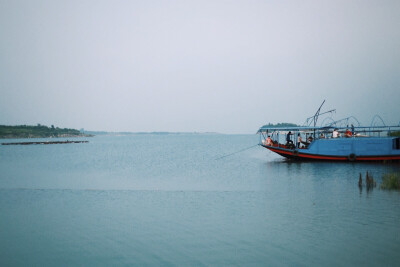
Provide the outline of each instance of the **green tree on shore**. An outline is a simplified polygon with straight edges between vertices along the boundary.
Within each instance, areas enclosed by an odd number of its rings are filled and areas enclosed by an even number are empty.
[[[82,133],[78,130],[74,129],[63,128],[63,129],[59,128],[55,128],[53,124],[51,127],[44,126],[46,125],[37,124],[37,126],[21,125],[16,126],[12,126],[0,125],[0,138],[35,138],[58,137],[66,137],[83,136],[87,136]]]

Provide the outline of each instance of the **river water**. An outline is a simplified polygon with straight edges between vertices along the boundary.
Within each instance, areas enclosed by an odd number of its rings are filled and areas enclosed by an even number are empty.
[[[183,134],[159,135],[99,136],[87,139],[90,143],[76,144],[13,146],[0,146],[0,266],[22,265],[73,266],[153,265],[164,266],[254,266],[277,265],[322,266],[355,265],[369,266],[398,265],[400,258],[400,193],[379,189],[382,173],[400,171],[400,164],[357,163],[290,162],[258,146],[227,157],[217,158],[257,144],[259,138],[255,135]],[[379,183],[373,190],[358,187],[359,174],[365,175],[367,170]],[[22,140],[3,140],[3,142],[13,142]]]

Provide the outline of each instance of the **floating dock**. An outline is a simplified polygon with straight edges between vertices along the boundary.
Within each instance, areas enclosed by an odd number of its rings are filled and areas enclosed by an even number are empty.
[[[72,141],[66,140],[68,141],[50,141],[32,142],[25,142],[7,143],[2,143],[2,145],[36,145],[40,144],[44,145],[55,144],[63,144],[80,143],[87,143],[90,141]]]

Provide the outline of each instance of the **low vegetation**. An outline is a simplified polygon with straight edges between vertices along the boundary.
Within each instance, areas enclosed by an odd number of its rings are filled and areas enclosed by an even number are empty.
[[[391,173],[387,174],[384,174],[382,180],[382,184],[381,182],[380,187],[381,189],[394,190],[400,190],[400,173]]]
[[[390,131],[392,132],[388,133],[389,136],[400,136],[400,131]]]
[[[37,126],[22,125],[16,126],[10,126],[0,125],[0,138],[35,138],[58,137],[67,137],[90,136],[80,132],[79,130],[73,129],[54,127],[53,125],[50,127],[43,125],[38,124]]]
[[[384,190],[396,190],[400,191],[400,172],[397,172],[393,173],[388,173],[383,175],[382,177],[382,181],[379,187]],[[367,173],[369,172],[367,170],[365,178],[365,184],[362,177],[362,175],[360,172],[358,186],[359,186],[361,190],[364,186],[368,191],[376,187],[376,182],[371,174]]]

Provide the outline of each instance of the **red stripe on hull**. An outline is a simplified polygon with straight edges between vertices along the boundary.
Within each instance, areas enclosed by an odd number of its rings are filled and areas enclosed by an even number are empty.
[[[282,156],[295,159],[302,159],[321,160],[325,160],[346,161],[374,161],[395,160],[400,160],[400,155],[390,156],[363,156],[357,157],[353,160],[350,160],[348,157],[338,156],[314,155],[310,154],[303,153],[299,152],[302,150],[298,150],[297,154],[294,154],[294,152],[280,149],[273,147],[266,146],[262,145],[266,148]]]

